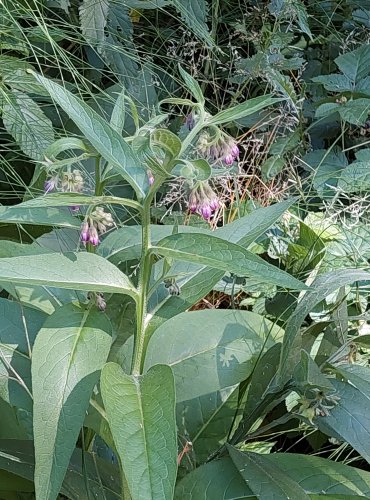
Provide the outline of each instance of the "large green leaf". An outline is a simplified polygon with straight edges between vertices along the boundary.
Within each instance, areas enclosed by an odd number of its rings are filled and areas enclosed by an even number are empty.
[[[79,228],[81,223],[77,218],[72,216],[71,213],[66,210],[62,210],[55,208],[23,208],[23,206],[0,206],[0,223],[10,223],[26,225],[31,224],[49,226],[54,226],[75,228]]]
[[[45,150],[54,140],[54,133],[51,121],[45,115],[37,104],[25,94],[14,89],[12,93],[6,94],[2,111],[3,122],[6,129],[16,141],[25,154],[36,160],[43,160]]]
[[[355,82],[369,75],[370,71],[369,67],[370,63],[370,47],[366,44],[362,46],[351,52],[348,52],[337,57],[335,61],[340,71],[349,79],[354,82]]]
[[[339,368],[339,372],[348,379],[351,383],[346,383],[332,379],[332,384],[336,390],[335,395],[340,399],[337,405],[329,411],[330,415],[325,417],[317,417],[314,422],[322,432],[348,442],[364,459],[370,463],[370,383],[368,374],[366,374],[367,368],[357,367],[354,371]]]
[[[189,263],[175,262],[173,270],[174,274],[178,273],[180,277],[179,284],[181,287],[181,292],[180,296],[172,296],[167,293],[150,311],[153,317],[148,326],[148,331],[152,332],[161,324],[175,315],[186,310],[199,300],[209,293],[216,284],[221,280],[225,272],[203,266]],[[284,212],[295,202],[294,198],[265,208],[257,209],[252,213],[237,220],[215,231],[214,234],[233,243],[237,243],[245,247],[252,243],[279,219]]]
[[[156,364],[167,364],[171,366],[174,374],[176,386],[177,402],[185,401],[232,386],[248,378],[258,357],[265,345],[273,345],[275,336],[281,337],[281,330],[270,321],[257,314],[246,311],[228,310],[203,310],[178,315],[161,325],[152,336],[149,342],[144,365],[145,370]],[[201,379],[203,384],[197,383]]]
[[[228,446],[228,452],[235,466],[249,487],[257,498],[279,500],[293,499],[308,500],[309,496],[304,491],[299,484],[286,475],[284,471],[276,464],[271,463],[263,454],[251,453],[243,453],[235,448]]]
[[[56,253],[8,258],[1,259],[0,276],[0,282],[15,284],[43,285],[77,290],[121,293],[136,296],[135,289],[127,277],[113,265],[101,257],[87,252],[74,253],[70,252],[64,254]]]
[[[202,234],[195,233],[191,234],[176,234],[165,238],[152,248],[153,252],[166,257],[205,265],[241,276],[247,276],[256,278],[261,282],[274,284],[284,287],[299,290],[305,289],[305,285],[292,276],[276,267],[269,264],[259,257],[245,249],[241,246],[207,234]]]
[[[32,411],[31,380],[31,353],[34,341],[38,332],[45,320],[46,315],[40,311],[25,307],[1,297],[0,300],[0,397],[13,406]]]
[[[168,366],[156,366],[143,376],[127,376],[116,363],[107,363],[103,369],[101,380],[101,388],[103,400],[116,448],[119,455],[132,500],[152,499],[165,500],[172,498],[175,484],[177,467],[176,463],[177,453],[175,415],[175,393],[173,376],[171,370]]]
[[[286,325],[277,380],[279,384],[288,380],[292,376],[295,366],[300,362],[300,353],[302,346],[302,337],[300,334],[300,328],[304,320],[317,304],[339,288],[357,281],[370,281],[370,273],[356,269],[346,269],[344,270],[337,270],[318,277],[311,285],[310,291],[306,292],[302,299],[288,321]]]
[[[299,484],[306,494],[313,495],[333,495],[329,498],[341,499],[341,495],[358,495],[363,498],[368,498],[370,494],[370,473],[341,463],[313,456],[288,453],[278,453],[263,456],[272,466],[278,466],[285,474],[289,478]],[[175,500],[197,500],[201,499],[208,500],[232,500],[248,498],[256,498],[239,473],[230,458],[225,457],[220,460],[214,460],[198,468],[183,478],[176,487]],[[302,497],[295,495],[294,500]],[[267,498],[260,496],[260,500]]]
[[[98,247],[98,254],[104,257],[117,266],[121,263],[126,261],[139,259],[141,254],[142,236],[142,226],[139,225],[135,226],[126,226],[118,229],[108,235]],[[173,225],[150,225],[151,235],[151,240],[152,244],[156,244],[162,239],[174,233],[175,229]],[[189,226],[181,226],[176,227],[176,232],[180,233],[193,232],[199,232],[203,233],[208,231],[204,229],[199,229]]]
[[[143,198],[148,188],[148,178],[145,167],[140,165],[140,161],[133,152],[131,148],[117,131],[113,128],[97,113],[80,99],[58,84],[40,75],[34,74],[35,78],[46,88],[52,97],[70,117],[93,146],[99,153],[115,167],[116,171],[122,175],[134,188],[139,199]]]
[[[96,309],[90,310],[70,304],[59,309],[47,319],[36,338],[32,355],[32,383],[34,403],[34,416],[33,420],[35,449],[35,483],[36,493],[41,499],[55,499],[59,492],[86,413],[93,388],[98,381],[100,371],[107,358],[111,343],[110,325],[106,317]]]
[[[75,449],[72,455],[60,493],[72,500],[89,500],[93,497],[108,500],[119,500],[122,498],[121,493],[121,488],[118,469],[114,466],[101,459],[94,454],[86,452],[82,453],[80,449]],[[0,469],[12,473],[16,475],[15,482],[16,485],[22,484],[20,477],[31,482],[34,478],[34,449],[32,441],[21,441],[12,439],[0,440]]]
[[[234,385],[196,398],[178,403],[176,409],[178,433],[182,436],[186,436],[187,440],[191,441],[193,453],[197,464],[205,462],[209,456],[220,448],[226,441],[231,430],[239,405],[239,385]]]
[[[256,498],[246,484],[237,470],[230,458],[226,457],[219,460],[214,460],[206,464],[199,467],[192,472],[188,474],[177,484],[175,492],[174,500],[235,500],[254,499]]]

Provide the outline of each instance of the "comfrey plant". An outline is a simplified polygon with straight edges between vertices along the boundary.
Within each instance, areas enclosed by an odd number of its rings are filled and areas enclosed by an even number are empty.
[[[78,126],[83,138],[62,137],[45,151],[48,173],[44,194],[1,212],[1,220],[57,227],[54,244],[65,230],[79,233],[78,251],[71,246],[63,254],[38,245],[4,245],[3,254],[9,248],[10,256],[1,258],[0,283],[14,300],[0,298],[5,324],[16,325],[7,345],[7,335],[1,336],[7,361],[1,395],[10,417],[14,414],[16,438],[28,439],[19,457],[15,441],[0,444],[6,470],[30,483],[39,499],[54,500],[60,493],[70,498],[152,499],[156,500],[253,497],[260,485],[271,484],[262,477],[257,485],[256,478],[264,470],[269,477],[284,477],[284,490],[288,498],[306,498],[308,491],[318,493],[311,471],[321,469],[321,458],[293,456],[284,461],[279,454],[269,457],[241,451],[239,446],[258,431],[266,414],[294,391],[302,398],[320,389],[320,410],[330,397],[333,404],[307,422],[330,435],[330,419],[342,400],[331,396],[338,389],[355,390],[346,381],[351,371],[342,367],[327,367],[343,379],[331,382],[303,349],[300,327],[309,310],[327,294],[353,280],[368,280],[367,273],[326,275],[313,294],[302,282],[248,250],[249,246],[283,215],[295,200],[288,200],[257,211],[217,230],[177,225],[152,225],[151,208],[163,183],[178,177],[185,179],[189,190],[189,210],[208,220],[220,204],[208,181],[220,169],[207,161],[209,155],[227,164],[238,155],[237,146],[218,127],[278,102],[270,96],[259,97],[212,115],[205,112],[205,100],[197,82],[180,69],[183,78],[194,100],[169,99],[160,103],[158,114],[129,137],[122,137],[124,94],[118,96],[110,124],[85,103],[54,81],[33,73],[33,77]],[[305,293],[285,331],[260,314],[235,309],[186,312],[218,284],[225,273],[273,285],[283,290]],[[168,118],[159,111],[164,104],[187,106],[197,117],[183,141],[161,125]],[[86,158],[95,158],[94,193],[87,191],[82,173],[71,165]],[[301,487],[301,476],[291,472],[298,459],[307,474],[307,486]],[[120,187],[124,179],[126,197],[111,195],[112,186]],[[83,150],[82,157],[57,158],[66,151]],[[334,463],[335,474],[350,474],[347,467]],[[136,225],[120,225],[120,217],[137,221]],[[198,149],[207,132],[207,149]],[[80,206],[79,211],[72,213],[65,207]],[[293,418],[308,419],[298,410]],[[27,468],[18,466],[26,454]]]

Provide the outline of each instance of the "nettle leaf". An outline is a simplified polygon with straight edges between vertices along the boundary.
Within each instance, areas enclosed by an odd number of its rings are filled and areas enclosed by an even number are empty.
[[[286,164],[285,160],[278,155],[269,157],[261,166],[262,179],[266,181],[273,178],[283,170]]]
[[[369,75],[370,71],[370,47],[365,44],[354,50],[355,51],[348,52],[339,56],[335,59],[335,62],[342,73],[353,82],[356,82]]]
[[[36,103],[25,94],[19,91],[14,89],[12,93],[6,93],[4,96],[4,101],[2,109],[2,114],[4,126],[8,132],[15,140],[25,154],[36,160],[43,160],[45,150],[54,140],[54,133],[51,121],[45,115],[37,103]]]
[[[358,99],[350,100],[342,104],[336,103],[326,103],[319,106],[316,111],[315,116],[317,118],[324,118],[338,112],[342,120],[351,124],[358,126],[364,125],[370,112],[370,99],[364,98],[360,98]]]
[[[60,308],[46,320],[36,338],[32,354],[32,383],[34,403],[34,416],[33,420],[35,451],[35,487],[37,497],[53,500],[58,495],[86,413],[92,391],[99,379],[99,373],[108,356],[111,342],[110,324],[105,315],[96,309],[90,310],[71,304]]]
[[[177,453],[175,411],[175,393],[174,382],[171,367],[159,365],[152,368],[143,376],[125,375],[120,366],[114,363],[107,363],[102,370],[101,383],[101,391],[107,416],[117,451],[119,455],[132,500],[140,500],[144,498],[151,498],[161,500],[166,500],[173,497],[177,468]]]
[[[340,177],[338,181],[338,188],[342,191],[346,193],[362,192],[370,189],[370,162],[368,161],[360,162],[362,161],[357,161],[352,163],[343,170]]]
[[[0,363],[0,397],[11,405],[20,408],[32,411],[31,382],[31,352],[36,335],[42,326],[47,316],[46,314],[28,307],[22,306],[15,302],[0,297],[0,316],[2,319],[0,325],[0,348],[1,352]]]
[[[211,125],[218,125],[226,123],[240,119],[255,113],[265,108],[283,100],[284,99],[278,98],[274,98],[269,95],[265,95],[250,99],[242,103],[235,106],[222,111],[211,117],[206,122]]]
[[[82,35],[83,34],[90,43],[97,43],[102,42],[105,38],[104,28],[106,26],[109,7],[109,0],[84,0],[79,8]]]
[[[56,102],[71,118],[97,151],[114,166],[115,170],[120,174],[132,185],[139,199],[144,197],[149,185],[146,170],[142,165],[130,147],[119,133],[113,128],[96,112],[85,103],[60,85],[40,75],[34,74],[35,78],[45,87]]]
[[[231,272],[239,276],[246,276],[255,277],[262,282],[276,284],[283,287],[291,288],[301,290],[305,288],[305,285],[292,276],[269,264],[259,257],[238,245],[210,235],[194,233],[195,234],[175,234],[166,238],[159,242],[157,246],[152,246],[152,252],[166,257],[205,265],[225,271]]]
[[[106,31],[107,36],[102,41],[99,47],[99,51],[106,64],[115,72],[121,83],[123,83],[126,89],[132,90],[137,84],[137,79],[140,78],[139,73],[139,68],[137,61],[139,58],[133,39],[133,28],[129,10],[126,6],[119,2],[114,0],[110,0]]]
[[[188,28],[193,31],[195,35],[196,35],[211,47],[214,46],[214,42],[210,35],[206,22],[207,21],[208,7],[206,0],[169,0],[169,1],[181,15],[182,19]]]
[[[1,259],[0,276],[0,282],[20,284],[42,285],[76,290],[118,293],[123,293],[136,297],[135,289],[127,277],[120,270],[103,258],[93,254],[85,252],[75,253],[69,252],[64,254],[58,253],[53,253],[38,255],[13,257]]]
[[[370,28],[370,10],[364,9],[355,9],[352,13],[353,20],[362,24],[367,28]]]
[[[304,169],[313,174],[312,184],[320,196],[333,195],[335,191],[330,187],[332,186],[336,187],[340,178],[342,171],[349,164],[345,154],[341,151],[335,149],[331,150],[315,150],[305,155],[301,161]]]
[[[232,386],[248,378],[264,346],[268,347],[274,343],[274,337],[281,337],[281,330],[263,317],[247,311],[225,310],[204,310],[188,313],[182,313],[167,321],[158,328],[149,340],[144,368],[148,369],[157,364],[166,364],[171,366],[174,374],[176,386],[177,402],[185,401]],[[202,379],[202,385],[196,382]]]
[[[257,498],[271,498],[278,500],[285,500],[288,498],[298,498],[304,500],[309,500],[309,497],[297,482],[288,477],[284,471],[276,464],[271,463],[263,454],[251,453],[243,453],[231,446],[227,446],[229,454],[235,466],[249,487]]]

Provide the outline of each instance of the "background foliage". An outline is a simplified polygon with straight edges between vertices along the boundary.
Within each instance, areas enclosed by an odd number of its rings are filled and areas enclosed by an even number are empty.
[[[0,4],[0,197],[0,498],[9,499],[214,499],[255,498],[370,498],[369,261],[370,120],[370,1],[275,0],[264,2],[228,0],[71,0],[5,1]]]

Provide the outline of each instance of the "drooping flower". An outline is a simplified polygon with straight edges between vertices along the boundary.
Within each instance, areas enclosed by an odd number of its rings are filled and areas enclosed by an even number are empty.
[[[96,247],[100,243],[99,234],[104,234],[107,230],[107,228],[113,226],[114,222],[111,213],[105,212],[103,208],[97,207],[87,218],[81,225],[80,235],[80,239],[84,244],[89,243]]]
[[[216,211],[220,206],[218,198],[215,192],[211,188],[208,183],[204,182],[202,183],[198,183],[192,190],[189,195],[188,203],[189,209],[192,213],[197,213],[203,217],[207,221],[209,221],[214,211]]]

